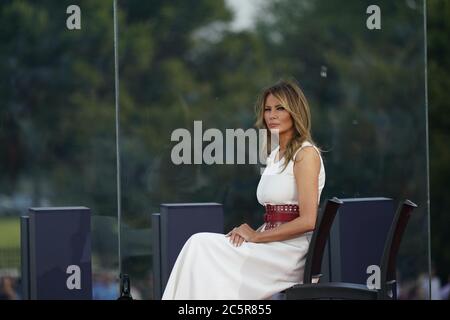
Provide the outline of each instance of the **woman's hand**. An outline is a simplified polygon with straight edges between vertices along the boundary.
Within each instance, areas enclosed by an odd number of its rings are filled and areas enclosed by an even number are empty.
[[[229,233],[225,236],[230,237],[230,242],[234,245],[238,247],[241,246],[244,241],[250,242],[254,242],[255,237],[258,233],[247,224],[245,223],[235,228],[229,232]]]

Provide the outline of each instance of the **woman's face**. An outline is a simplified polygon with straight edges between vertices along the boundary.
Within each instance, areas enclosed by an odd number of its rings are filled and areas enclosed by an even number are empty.
[[[280,101],[276,97],[269,93],[266,98],[264,110],[264,118],[267,128],[271,131],[278,130],[279,135],[289,132],[294,132],[294,125],[293,120],[291,116],[287,110],[282,106]]]

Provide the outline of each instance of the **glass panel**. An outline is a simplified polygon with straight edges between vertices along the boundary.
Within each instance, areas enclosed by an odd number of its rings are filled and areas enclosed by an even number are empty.
[[[427,152],[427,108],[425,90],[425,66],[424,1],[377,1],[378,8],[370,10],[371,1],[347,1],[343,4],[326,1],[277,1],[275,5],[269,3],[266,11],[271,13],[270,18],[260,22],[259,27],[266,46],[269,50],[268,61],[272,61],[275,75],[293,74],[302,84],[312,106],[314,136],[324,151],[325,165],[327,169],[327,182],[322,199],[337,196],[341,198],[382,196],[392,198],[397,202],[407,198],[420,205],[414,212],[406,230],[397,260],[400,299],[427,299],[429,290],[428,263],[429,225]],[[379,8],[381,29],[370,29],[370,25],[376,24],[376,13]]]
[[[225,204],[225,231],[245,221],[255,227],[262,223],[263,209],[256,200],[256,189],[260,176],[259,165],[207,165],[202,158],[202,164],[175,165],[170,155],[176,142],[171,142],[171,134],[178,128],[186,128],[194,137],[194,121],[201,121],[201,134],[210,128],[216,128],[225,135],[225,128],[252,128],[255,120],[253,109],[255,98],[262,88],[281,78],[294,78],[299,81],[311,105],[313,121],[313,138],[324,151],[327,179],[321,200],[331,197],[389,197],[398,202],[407,198],[419,205],[407,228],[398,257],[400,299],[427,298],[428,284],[428,229],[427,114],[425,88],[424,2],[419,0],[391,1],[378,1],[375,8],[370,1],[353,0],[340,3],[324,0],[228,1],[163,2],[119,1],[121,13],[120,28],[121,128],[123,212],[123,271],[129,274],[139,296],[145,299],[152,297],[151,223],[151,213],[158,212],[161,202],[217,202]]]
[[[432,0],[427,2],[428,75],[429,83],[429,114],[430,168],[430,187],[431,241],[432,264],[431,271],[432,276],[431,287],[431,293],[432,299],[450,300],[450,252],[449,247],[450,239],[448,229],[450,218],[448,214],[450,206],[450,199],[448,195],[448,179],[450,175],[450,155],[448,145],[450,139],[448,111],[449,94],[448,87],[448,79],[450,48],[447,41],[441,39],[447,39],[450,32],[450,26],[447,22],[450,15],[450,2],[443,0]]]
[[[21,298],[20,277],[20,257],[19,216],[28,213],[28,208],[34,206],[86,206],[92,209],[92,254],[94,278],[101,278],[102,283],[94,281],[94,296],[102,298],[117,298],[117,247],[116,188],[113,34],[112,1],[33,1],[2,1],[0,8],[1,27],[0,32],[0,71],[2,78],[0,85],[0,95],[2,103],[0,110],[0,241],[0,268],[2,276],[9,275],[14,278],[16,294]],[[110,273],[115,274],[113,287],[106,286]],[[77,5],[80,11],[80,21],[74,15],[76,9],[67,8],[71,5]]]

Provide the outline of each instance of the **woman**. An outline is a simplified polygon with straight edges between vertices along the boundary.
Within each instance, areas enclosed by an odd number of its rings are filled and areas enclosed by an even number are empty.
[[[279,133],[279,146],[270,153],[267,164],[259,183],[257,191],[257,199],[266,209],[264,225],[256,231],[247,224],[243,224],[230,231],[227,235],[212,233],[197,233],[189,238],[179,255],[172,271],[162,299],[268,299],[273,295],[302,281],[304,266],[312,229],[314,231],[320,195],[325,183],[325,171],[319,149],[314,146],[311,136],[311,119],[307,100],[298,85],[291,81],[282,81],[262,91],[256,106],[257,110],[258,126],[268,129],[268,138],[270,143],[270,131]]]

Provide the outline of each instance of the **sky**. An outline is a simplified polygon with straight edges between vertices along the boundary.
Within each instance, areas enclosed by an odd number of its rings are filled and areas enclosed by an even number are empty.
[[[256,9],[263,4],[264,0],[226,0],[226,4],[234,11],[235,15],[235,19],[232,24],[232,30],[237,31],[244,30],[252,27],[254,19],[254,14]]]

